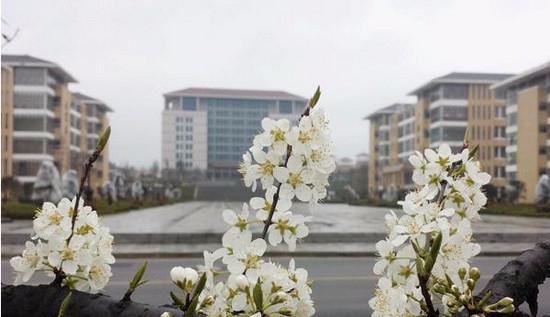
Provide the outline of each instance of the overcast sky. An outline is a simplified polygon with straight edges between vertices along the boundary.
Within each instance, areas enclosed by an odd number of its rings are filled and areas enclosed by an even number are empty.
[[[135,1],[43,1],[3,0],[1,16],[9,25],[3,31],[21,30],[15,40],[3,49],[3,53],[31,55],[58,63],[79,80],[71,89],[106,101],[116,112],[112,114],[111,159],[114,163],[147,166],[160,159],[162,93],[193,86],[228,88],[284,90],[307,98],[319,83],[324,91],[320,102],[330,116],[337,156],[353,157],[358,153],[368,151],[368,125],[363,117],[381,107],[397,102],[414,101],[407,93],[432,78],[454,71],[517,73],[550,60],[550,41],[548,37],[550,1],[258,1]]]

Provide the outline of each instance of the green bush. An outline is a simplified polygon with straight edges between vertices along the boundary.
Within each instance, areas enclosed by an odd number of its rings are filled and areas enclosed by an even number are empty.
[[[96,199],[90,204],[92,207],[100,216],[140,209],[160,206],[193,200],[194,194],[194,186],[182,186],[182,198],[171,200],[157,200],[153,198],[148,198],[142,201],[132,200],[120,200],[110,204],[106,199]],[[41,204],[24,202],[6,202],[2,204],[1,213],[3,217],[14,219],[33,219],[36,209],[40,208]]]
[[[13,219],[33,219],[36,209],[40,207],[38,204],[25,202],[26,203],[14,202],[6,202],[2,204],[1,213],[2,217],[5,217]]]

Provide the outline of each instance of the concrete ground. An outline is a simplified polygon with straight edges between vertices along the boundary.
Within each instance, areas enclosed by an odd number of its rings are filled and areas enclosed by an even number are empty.
[[[222,235],[226,228],[221,216],[223,209],[230,209],[240,212],[243,203],[231,202],[213,202],[195,201],[134,211],[101,217],[103,221],[115,235],[115,255],[128,257],[143,256],[169,257],[178,256],[196,256],[204,250],[213,250],[220,247]],[[375,254],[374,244],[385,236],[384,216],[390,209],[364,206],[351,206],[343,204],[322,204],[312,214],[306,204],[296,203],[291,210],[312,217],[310,224],[310,235],[298,247],[296,256],[335,256],[339,255],[356,256],[366,256]],[[475,238],[482,246],[482,255],[514,255],[533,246],[536,242],[550,237],[550,219],[544,218],[511,217],[495,215],[483,215],[482,220],[474,225]],[[2,257],[5,258],[20,253],[32,230],[32,222],[28,220],[2,223]],[[284,255],[289,253],[284,246],[268,249],[271,255]],[[252,231],[261,233],[261,228],[258,224]]]

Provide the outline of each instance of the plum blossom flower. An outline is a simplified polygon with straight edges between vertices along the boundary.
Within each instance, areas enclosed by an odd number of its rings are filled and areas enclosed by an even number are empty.
[[[272,207],[273,201],[274,196],[277,190],[277,187],[273,186],[266,190],[265,199],[260,197],[254,197],[250,199],[250,205],[253,209],[257,210],[256,217],[259,220],[263,221],[267,220],[270,211]],[[292,203],[290,199],[279,198],[276,205],[275,210],[277,212],[283,212],[289,210],[292,205]]]
[[[284,240],[288,245],[290,251],[294,251],[296,247],[296,243],[298,239],[302,239],[308,235],[309,231],[308,227],[305,224],[306,218],[301,215],[294,215],[290,212],[285,212],[277,213],[273,216],[272,223],[269,228],[268,240],[271,245],[276,246]]]
[[[252,241],[252,233],[249,231],[244,231],[237,234],[225,235],[224,238],[223,245],[228,249],[228,253],[223,257],[222,262],[227,265],[228,270],[233,274],[238,274],[243,273],[246,269],[255,268],[260,258],[264,253],[267,247],[266,242],[262,239],[256,239]]]
[[[22,255],[11,259],[10,263],[16,273],[16,284],[28,281],[35,271],[42,270],[53,276],[53,271],[61,271],[67,276],[62,282],[68,286],[83,291],[96,292],[105,286],[111,275],[110,265],[115,262],[112,252],[113,237],[110,233],[109,229],[101,225],[96,212],[81,200],[75,220],[74,229],[72,227],[72,218],[77,199],[70,200],[64,197],[57,206],[49,202],[45,202],[33,222],[33,228],[35,232],[36,245],[28,240],[26,248]]]
[[[312,196],[312,189],[308,185],[312,183],[313,179],[313,172],[309,169],[303,169],[303,161],[299,156],[292,155],[288,161],[287,167],[276,167],[274,170],[274,175],[277,180],[282,183],[280,191],[280,196],[287,199],[292,199],[295,195],[300,201],[308,202]]]
[[[248,221],[249,213],[248,204],[244,203],[243,205],[242,212],[238,215],[232,210],[228,209],[224,210],[222,214],[225,222],[230,225],[230,228],[226,231],[225,235],[232,235],[235,231],[236,233],[244,231],[248,229]]]
[[[264,118],[261,123],[264,132],[260,134],[255,137],[255,142],[263,147],[272,147],[274,151],[277,155],[282,155],[286,154],[287,148],[287,133],[289,132],[290,124],[288,120],[284,119],[274,120],[270,118]]]

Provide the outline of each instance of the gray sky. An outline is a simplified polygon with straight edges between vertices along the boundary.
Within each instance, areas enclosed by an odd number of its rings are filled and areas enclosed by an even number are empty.
[[[4,49],[3,53],[32,55],[58,63],[80,81],[71,89],[103,100],[116,110],[112,116],[111,161],[139,166],[150,166],[154,160],[160,160],[161,113],[163,106],[162,93],[193,86],[285,90],[308,98],[319,83],[323,92],[321,102],[330,116],[337,156],[352,156],[368,150],[368,123],[361,118],[377,109],[395,102],[414,101],[407,93],[432,78],[453,71],[469,71],[517,73],[550,60],[550,42],[547,37],[550,2],[546,1],[207,1],[111,1],[49,1],[3,0],[1,16],[10,24],[5,31],[21,28],[18,37]]]

